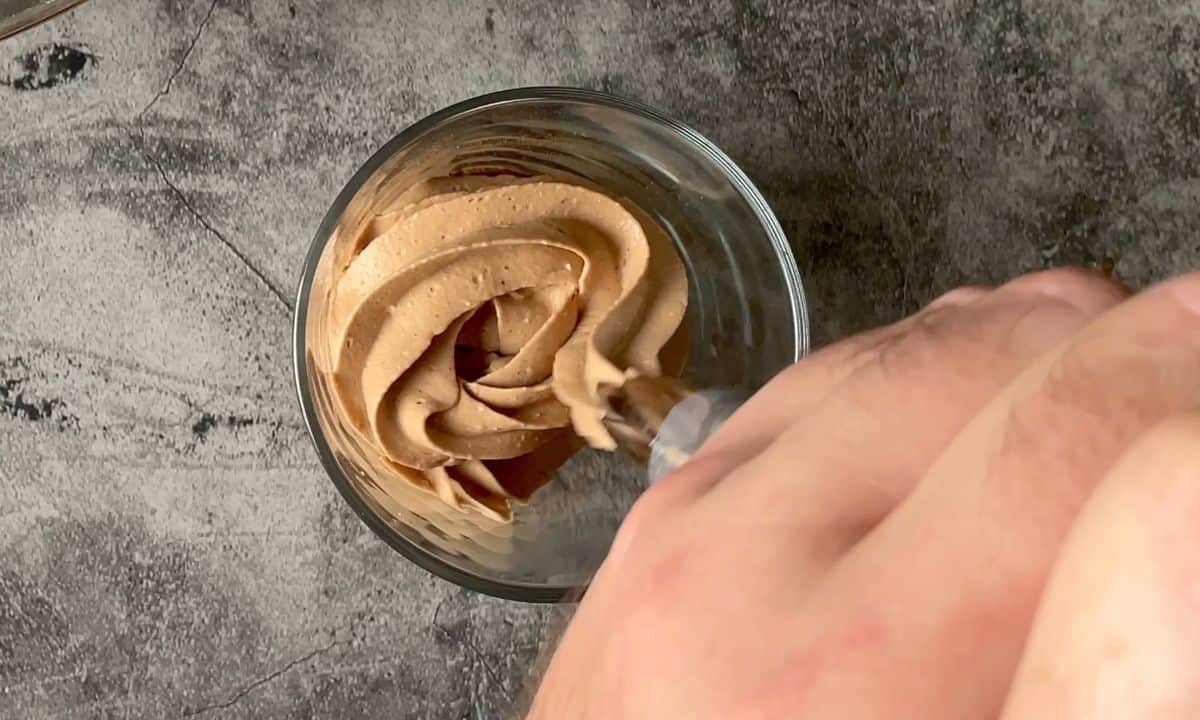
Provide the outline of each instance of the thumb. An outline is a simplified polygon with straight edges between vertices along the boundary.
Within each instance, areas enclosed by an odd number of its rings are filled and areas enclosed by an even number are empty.
[[[1174,417],[1145,434],[1121,459],[1088,502],[1072,530],[1045,593],[1003,716],[1004,720],[1122,718],[1145,720],[1200,718],[1200,413]]]

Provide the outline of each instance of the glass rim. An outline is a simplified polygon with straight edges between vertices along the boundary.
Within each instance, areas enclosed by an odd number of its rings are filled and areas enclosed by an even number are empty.
[[[22,32],[49,20],[83,3],[87,0],[56,0],[51,2],[35,2],[11,14],[0,17],[0,40],[12,37]]]
[[[480,577],[428,552],[399,534],[365,502],[339,464],[321,426],[308,383],[307,318],[312,285],[320,259],[346,208],[369,178],[398,151],[445,122],[476,112],[514,104],[552,100],[599,106],[631,113],[665,126],[698,151],[721,171],[751,208],[767,234],[786,280],[793,321],[793,363],[803,357],[809,350],[809,323],[807,305],[799,270],[787,238],[767,201],[743,171],[721,150],[698,131],[646,104],[597,91],[563,86],[535,86],[507,90],[474,97],[441,109],[408,126],[374,153],[352,176],[326,213],[307,252],[297,290],[293,321],[293,371],[297,393],[307,430],[327,475],[361,521],[394,550],[429,573],[468,589],[499,598],[534,603],[552,603],[568,600],[585,589],[586,585],[538,585],[514,581],[504,582]]]

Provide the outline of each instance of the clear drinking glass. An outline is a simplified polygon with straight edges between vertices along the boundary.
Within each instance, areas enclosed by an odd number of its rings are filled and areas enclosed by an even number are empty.
[[[294,326],[294,358],[297,387],[309,432],[331,479],[362,520],[393,548],[428,571],[469,589],[521,601],[555,602],[584,590],[607,551],[620,522],[645,486],[645,469],[624,455],[585,450],[574,457],[527,504],[515,506],[511,525],[471,517],[414,488],[409,498],[384,495],[372,480],[374,459],[343,429],[320,371],[323,343],[310,342],[323,334],[333,239],[341,226],[355,227],[416,182],[445,175],[507,172],[583,180],[633,202],[663,226],[674,242],[688,269],[690,354],[682,379],[693,390],[717,387],[752,390],[808,351],[807,311],[797,265],[776,218],[756,188],[728,157],[694,130],[646,106],[604,94],[571,88],[526,88],[471,99],[426,117],[390,141],[356,173],[327,214],[308,253],[299,287]]]

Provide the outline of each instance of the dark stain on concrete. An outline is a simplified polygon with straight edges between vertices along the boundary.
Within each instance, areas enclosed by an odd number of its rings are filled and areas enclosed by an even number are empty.
[[[212,429],[217,426],[218,422],[216,418],[210,414],[204,413],[196,422],[192,427],[192,431],[198,440],[203,441],[206,437],[208,432]]]
[[[31,402],[25,399],[25,393],[18,391],[23,382],[19,379],[0,380],[0,411],[12,417],[21,418],[34,422],[38,422],[51,416],[55,410],[63,406],[63,401],[56,399],[49,399]]]
[[[192,426],[192,432],[196,440],[204,443],[213,429],[223,427],[233,430],[249,427],[259,422],[254,418],[232,415],[218,416],[205,411]]]
[[[0,80],[0,84],[8,86],[18,91],[33,91],[53,88],[76,79],[89,67],[96,64],[97,58],[89,49],[82,45],[52,43],[37,47],[18,56],[12,61],[13,69],[6,79]]]
[[[23,357],[15,356],[0,361],[0,415],[36,423],[52,422],[59,431],[75,430],[79,429],[79,418],[68,411],[66,402],[58,398],[39,398],[33,391],[26,388],[30,378],[30,370]]]

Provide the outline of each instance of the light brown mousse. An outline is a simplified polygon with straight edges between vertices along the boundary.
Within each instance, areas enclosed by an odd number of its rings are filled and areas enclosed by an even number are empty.
[[[341,418],[399,479],[436,494],[447,504],[502,520],[510,518],[510,500],[526,500],[584,441],[597,448],[613,450],[615,443],[603,424],[605,395],[635,376],[657,376],[679,370],[663,348],[677,344],[688,297],[685,267],[665,232],[640,210],[589,187],[539,178],[469,176],[432,180],[402,195],[394,207],[337,238],[327,328],[330,383]]]

